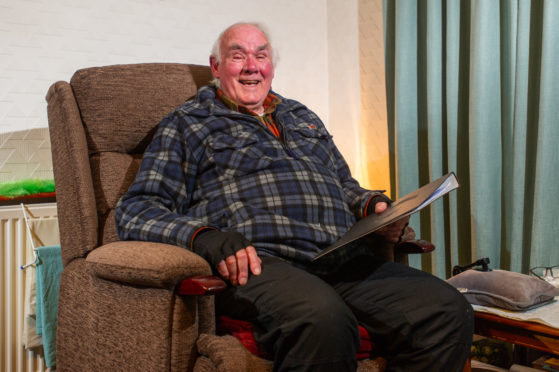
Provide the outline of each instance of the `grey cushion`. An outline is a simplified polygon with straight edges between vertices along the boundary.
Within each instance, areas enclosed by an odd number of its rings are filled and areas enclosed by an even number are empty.
[[[542,280],[519,273],[501,270],[496,270],[485,272],[474,270],[468,270],[446,280],[447,282],[460,290],[471,304],[502,308],[515,311],[525,311],[545,304],[554,300],[554,296],[559,296],[559,289],[548,283]]]

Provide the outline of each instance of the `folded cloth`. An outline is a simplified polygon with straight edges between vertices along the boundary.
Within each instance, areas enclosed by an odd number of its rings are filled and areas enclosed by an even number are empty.
[[[22,340],[26,349],[36,349],[43,345],[41,336],[37,334],[36,329],[36,273],[34,269],[29,269],[25,272],[26,276],[25,301],[24,302],[24,327],[22,336]]]
[[[36,269],[29,267],[25,272],[25,290],[24,313],[24,325],[22,339],[26,349],[30,349],[34,350],[42,346],[42,337],[37,334],[36,327],[37,322],[36,315],[37,308],[36,301]],[[44,217],[38,218],[28,215],[26,217],[32,239],[26,240],[26,262],[30,262],[30,260],[35,258],[34,247],[60,245],[60,241],[58,223],[57,217]]]
[[[37,334],[42,335],[45,360],[46,366],[50,368],[56,364],[56,337],[57,319],[58,299],[60,275],[63,269],[60,246],[37,247],[38,264],[37,265],[37,307],[36,322]]]

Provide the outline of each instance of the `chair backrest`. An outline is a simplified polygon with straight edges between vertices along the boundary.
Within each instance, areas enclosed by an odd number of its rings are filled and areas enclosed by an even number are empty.
[[[118,240],[114,219],[114,209],[120,197],[127,189],[134,178],[144,151],[161,119],[186,100],[192,97],[200,87],[208,83],[212,77],[209,67],[183,64],[154,64],[112,65],[83,69],[76,72],[69,83],[60,81],[52,85],[47,95],[48,113],[63,259],[65,266],[75,257],[83,257],[97,246]]]

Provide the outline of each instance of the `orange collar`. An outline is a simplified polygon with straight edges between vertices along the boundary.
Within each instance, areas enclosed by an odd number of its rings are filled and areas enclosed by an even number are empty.
[[[218,99],[220,99],[226,106],[232,110],[251,115],[256,116],[262,116],[249,109],[244,106],[238,104],[231,99],[218,87],[216,93]],[[263,103],[264,110],[264,114],[270,114],[274,112],[277,105],[282,101],[279,97],[269,92]]]

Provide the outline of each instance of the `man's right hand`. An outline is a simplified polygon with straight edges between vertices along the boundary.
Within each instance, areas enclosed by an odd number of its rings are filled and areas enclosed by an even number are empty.
[[[261,272],[261,262],[262,262],[253,246],[249,246],[244,249],[239,250],[235,254],[230,256],[219,262],[217,269],[222,277],[229,280],[233,285],[244,285],[248,281],[249,271],[254,275],[259,275]]]
[[[261,260],[258,256],[255,249],[247,239],[242,234],[233,231],[227,232],[223,232],[209,229],[201,232],[194,240],[193,245],[193,250],[204,258],[214,267],[224,279],[228,280],[234,285],[242,285],[246,284],[249,274],[249,270],[254,275],[259,275],[261,271]]]

